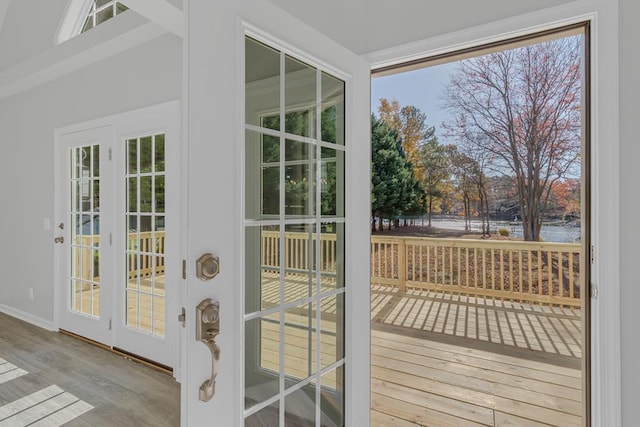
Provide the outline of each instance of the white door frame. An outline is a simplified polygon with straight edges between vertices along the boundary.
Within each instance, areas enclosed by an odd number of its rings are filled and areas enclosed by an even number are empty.
[[[591,420],[593,425],[618,426],[621,422],[620,321],[619,224],[619,137],[618,114],[619,109],[618,68],[618,8],[616,3],[604,0],[582,0],[473,28],[365,55],[375,69],[520,36],[582,22],[590,22],[591,64],[591,166],[591,243],[595,250],[595,261],[591,267],[591,280],[599,288],[598,297],[591,299]]]
[[[182,425],[242,425],[243,367],[240,355],[243,349],[241,300],[243,271],[242,222],[242,163],[243,155],[241,142],[244,137],[244,38],[246,29],[263,34],[277,46],[301,58],[309,58],[329,71],[336,70],[337,76],[346,76],[346,115],[352,125],[345,128],[351,155],[347,156],[346,195],[347,236],[346,249],[347,259],[346,280],[348,284],[346,308],[346,424],[350,426],[368,425],[370,414],[369,321],[370,317],[369,284],[370,128],[369,63],[264,0],[223,0],[216,2],[185,2],[186,29],[185,44],[185,63],[184,138],[188,143],[188,157],[183,164],[184,171],[189,171],[187,273],[187,320],[182,397]],[[211,356],[204,345],[195,341],[195,307],[204,297],[220,300],[220,334],[216,340],[222,350],[215,397],[209,402],[198,402],[198,387],[211,373]],[[210,282],[201,282],[194,275],[195,260],[206,251],[220,256],[220,275]],[[357,326],[363,333],[356,333]]]
[[[111,149],[112,167],[102,166],[101,170],[108,170],[109,174],[103,178],[109,180],[109,188],[116,188],[116,194],[124,194],[119,187],[123,171],[123,156],[124,149],[118,143],[128,136],[161,130],[167,135],[166,156],[173,156],[175,160],[167,163],[167,174],[173,177],[165,182],[167,194],[177,195],[181,194],[180,147],[180,101],[172,101],[55,129],[54,136],[56,157],[54,167],[57,192],[63,186],[64,166],[59,160],[61,139],[66,136],[84,132],[94,129],[102,129],[102,133],[108,136],[107,146]],[[182,250],[180,230],[183,226],[181,213],[182,205],[177,197],[166,204],[167,215],[174,219],[175,224],[167,230],[167,239],[173,243],[167,247],[166,258],[174,262],[167,263],[166,268],[167,281],[173,279],[174,287],[171,291],[167,290],[167,300],[166,338],[174,343],[164,363],[172,365],[174,369],[174,377],[179,380],[181,375],[180,368],[181,349],[177,317],[182,300],[178,261]],[[57,245],[54,254],[54,329],[60,329],[61,304],[64,297],[66,283],[61,276],[61,264],[64,260],[62,251],[67,249],[67,245]],[[103,222],[101,217],[101,223],[113,236],[113,248],[124,248],[124,238],[118,227],[123,218],[115,218]],[[122,316],[122,307],[115,302],[120,295],[116,292],[109,292],[108,297],[113,308],[113,322],[117,322],[116,316]],[[124,266],[114,260],[114,270],[111,275],[113,284],[117,283],[116,278],[124,276]],[[64,198],[55,193],[54,201],[56,216],[64,209]],[[113,327],[109,334],[107,345],[118,345],[117,327]],[[123,211],[123,201],[114,201],[114,211]],[[101,159],[103,165],[107,165],[107,157],[106,153]],[[56,218],[55,223],[63,222],[67,223],[66,219]]]

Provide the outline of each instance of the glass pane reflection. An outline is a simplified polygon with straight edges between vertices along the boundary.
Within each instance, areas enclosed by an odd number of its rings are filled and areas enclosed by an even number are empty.
[[[315,190],[316,186],[315,181],[316,172],[315,165],[306,162],[302,164],[294,164],[285,166],[285,214],[290,217],[306,217],[315,215]]]
[[[278,313],[269,316],[253,319],[245,322],[245,409],[270,398],[279,393],[280,351],[280,336],[279,331],[280,323]]]
[[[323,141],[344,145],[344,115],[345,83],[341,80],[327,74],[323,72],[321,80],[322,90],[322,99],[321,103],[322,107],[321,116],[321,137]]]
[[[316,291],[316,258],[315,225],[301,224],[299,225],[288,225],[286,229],[284,246],[285,258],[285,266],[284,289],[285,303],[296,301],[315,295]]]
[[[286,115],[285,132],[301,136],[310,137],[315,137],[316,85],[316,69],[287,55],[285,62],[285,79],[286,83],[285,92],[285,107]]]
[[[273,49],[253,39],[246,37],[245,42],[245,103],[246,123],[258,126],[263,126],[270,129],[279,130],[280,126],[278,113],[274,116],[277,118],[261,124],[261,114],[265,111],[278,111],[280,107],[280,53]]]
[[[322,376],[321,381],[321,425],[324,427],[341,427],[345,425],[344,412],[345,405],[344,394],[344,367],[340,366]]]
[[[286,396],[285,401],[285,426],[308,427],[315,427],[315,419],[316,407],[315,403],[316,389],[315,384],[312,383]]]
[[[286,380],[289,385],[294,385],[300,381],[307,378],[315,372],[315,366],[313,352],[316,346],[316,310],[312,304],[304,304],[287,310],[286,309],[284,335],[285,336],[284,357],[285,364],[284,371]]]
[[[321,150],[322,159],[320,168],[321,170],[321,216],[334,216],[343,217],[345,212],[344,206],[345,204],[345,194],[344,171],[345,166],[344,159],[344,152],[333,149],[323,147]]]
[[[326,292],[333,289],[345,287],[344,276],[345,225],[342,223],[322,223],[320,252],[321,266],[321,291]]]
[[[263,409],[248,417],[244,421],[244,427],[257,427],[278,426],[279,422],[279,401],[277,401]]]
[[[280,305],[280,235],[278,226],[264,226],[262,227],[246,227],[245,232],[245,313],[251,313],[271,308]]]

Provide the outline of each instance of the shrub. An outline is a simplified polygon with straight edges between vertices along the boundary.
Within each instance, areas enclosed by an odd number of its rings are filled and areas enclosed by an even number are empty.
[[[500,236],[508,237],[509,235],[510,234],[508,229],[504,228],[500,228],[499,230],[498,228],[498,232]]]

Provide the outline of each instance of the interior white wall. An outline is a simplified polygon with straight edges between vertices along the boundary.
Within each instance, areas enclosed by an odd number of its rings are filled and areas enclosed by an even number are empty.
[[[0,101],[0,232],[3,241],[0,247],[0,304],[49,320],[53,314],[53,231],[44,231],[42,219],[53,216],[53,129],[62,126],[180,97],[181,42],[172,36],[164,37],[17,96]],[[637,305],[640,300],[640,282],[635,266],[640,238],[640,196],[636,187],[640,179],[640,169],[636,164],[640,156],[640,143],[635,123],[639,114],[640,84],[636,76],[640,65],[636,44],[640,34],[636,19],[640,12],[640,4],[635,0],[610,0],[620,6],[620,25],[618,34],[620,41],[620,156],[621,200],[619,208],[620,227],[621,323],[622,417],[623,425],[633,425],[640,416],[640,406],[636,403],[640,390],[640,338],[637,331],[640,315]],[[21,59],[18,55],[36,52],[35,44],[31,50],[3,50],[0,66]],[[14,26],[23,26],[26,30],[33,24],[6,19],[2,31],[8,31]],[[59,9],[65,0],[40,1],[39,7]],[[11,7],[29,8],[33,1],[11,1]],[[0,37],[0,42],[10,49],[15,38]],[[35,287],[35,301],[28,300],[28,287]],[[52,43],[57,23],[51,25],[51,38],[47,38],[47,43]],[[393,20],[401,31],[406,25],[403,20]],[[40,9],[32,17],[49,17]],[[477,3],[477,8],[488,9],[485,4]],[[368,25],[369,19],[359,19]],[[536,2],[522,2],[532,6]],[[465,9],[472,16],[474,10]],[[438,18],[442,23],[448,19]]]
[[[0,101],[0,121],[2,152],[0,156],[0,232],[3,242],[0,246],[0,308],[16,310],[49,323],[53,320],[53,240],[56,230],[53,214],[54,176],[54,129],[84,121],[181,98],[182,82],[182,40],[172,35],[167,34],[149,42],[89,66],[49,83]],[[51,231],[45,231],[44,218],[51,218]],[[35,300],[30,300],[28,290],[34,288]]]
[[[638,54],[637,41],[640,37],[640,28],[636,20],[640,13],[640,3],[636,0],[620,0],[620,28],[619,32],[620,50],[620,186],[621,200],[619,209],[621,234],[620,238],[621,310],[620,314],[621,322],[622,420],[622,425],[627,426],[637,425],[640,415],[640,406],[637,401],[640,394],[640,331],[640,311],[638,307],[640,300],[640,275],[637,270],[640,236],[640,191],[637,186],[640,181],[640,169],[638,165],[640,158],[640,138],[638,128],[640,89],[638,74],[640,67],[640,58]]]
[[[4,25],[0,27],[0,66],[1,70],[20,62],[36,54],[43,52],[54,45],[55,36],[59,23],[57,18],[61,16],[66,7],[67,0],[48,0],[44,1],[28,0],[10,1],[8,7]],[[21,19],[11,19],[17,17],[28,17],[30,22],[26,23]],[[16,40],[20,40],[19,44]]]

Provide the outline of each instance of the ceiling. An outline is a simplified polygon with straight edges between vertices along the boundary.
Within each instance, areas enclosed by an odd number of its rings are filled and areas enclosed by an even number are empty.
[[[288,13],[328,36],[357,54],[362,55],[447,33],[569,2],[569,0],[377,0],[268,0]],[[58,27],[69,0],[0,0],[0,36],[0,71],[30,58],[53,47]],[[182,0],[165,0],[181,8]]]
[[[7,6],[4,24],[0,29],[0,70],[4,69],[21,62],[53,46],[59,24],[67,4],[67,0],[4,0]]]
[[[571,0],[393,0],[324,0],[320,1],[298,0],[269,0],[295,17],[358,54],[365,54],[408,43],[526,13],[570,2]]]
[[[70,0],[0,0],[0,71],[27,60],[32,57],[48,50],[55,45],[56,36],[62,19]],[[182,9],[182,0],[164,0],[180,9]]]

